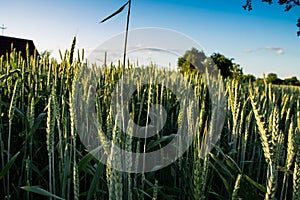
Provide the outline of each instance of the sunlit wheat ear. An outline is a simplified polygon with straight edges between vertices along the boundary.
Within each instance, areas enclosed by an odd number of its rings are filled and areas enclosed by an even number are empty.
[[[242,176],[243,175],[239,174],[238,175],[235,182],[234,188],[232,194],[232,200],[236,200],[240,199],[239,197],[239,193],[241,182]]]
[[[278,173],[276,168],[274,167],[276,166],[271,166],[270,168],[269,166],[268,174],[267,187],[267,191],[265,197],[265,199],[275,199],[275,197],[277,186],[277,175]]]
[[[266,129],[264,121],[263,122],[262,117],[259,113],[259,111],[257,107],[257,103],[254,100],[254,96],[253,96],[251,87],[249,87],[250,89],[250,98],[254,114],[256,121],[257,126],[259,131],[261,140],[264,153],[265,158],[267,163],[269,163],[271,162],[271,158],[270,145],[269,143],[270,139],[267,134],[267,129]]]
[[[255,98],[253,95],[252,88],[250,85],[249,89],[250,93],[250,98],[255,118],[256,118],[256,123],[259,130],[261,140],[265,158],[268,165],[267,176],[267,191],[265,195],[265,199],[274,199],[276,194],[277,186],[277,180],[278,172],[276,167],[279,159],[279,153],[281,149],[280,146],[283,140],[283,134],[279,134],[279,115],[278,110],[276,106],[274,106],[273,102],[271,104],[269,101],[273,101],[273,97],[269,87],[266,87],[266,93],[268,92],[269,102],[265,101],[265,105],[266,104],[272,108],[274,108],[271,114],[271,118],[268,125],[262,120],[264,118],[260,114],[256,101],[255,103]],[[263,115],[266,115],[267,110]],[[269,125],[267,129],[265,126]],[[280,141],[280,143],[277,142]]]
[[[47,141],[46,139],[48,156],[49,170],[49,190],[52,194],[54,187],[54,180],[55,175],[54,170],[54,144],[55,122],[56,110],[54,100],[56,91],[53,87],[50,96],[48,100],[48,104],[47,120],[47,126],[46,130],[47,136],[46,134]]]
[[[280,160],[281,155],[280,155],[282,148],[282,143],[284,140],[284,136],[279,128],[279,121],[280,117],[279,114],[279,110],[277,106],[274,106],[273,109],[272,118],[272,122],[270,126],[271,126],[272,141],[271,149],[272,147],[271,155],[272,153],[272,160],[274,161],[275,165],[278,165]]]
[[[288,105],[291,99],[292,102],[292,100],[288,95],[284,95],[282,98],[283,100],[281,104],[282,105],[281,108],[281,116],[283,116],[285,111],[287,110]]]
[[[288,141],[287,153],[286,166],[286,170],[289,170],[292,165],[295,154],[295,148],[296,140],[295,142],[296,136],[295,134],[294,136],[295,131],[294,124],[292,121],[289,127],[288,137]]]
[[[236,148],[237,140],[238,128],[237,130],[239,119],[238,119],[239,117],[241,104],[239,98],[239,84],[237,80],[232,80],[231,89],[230,91],[229,89],[229,96],[230,102],[229,104],[230,108],[233,118],[233,126],[232,133],[233,139],[232,137],[234,149]]]

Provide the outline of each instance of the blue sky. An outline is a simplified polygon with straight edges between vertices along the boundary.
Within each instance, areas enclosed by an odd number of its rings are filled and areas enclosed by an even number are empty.
[[[244,73],[250,73],[260,77],[265,73],[275,72],[282,78],[294,76],[300,77],[300,64],[299,60],[300,50],[300,37],[296,36],[297,29],[296,22],[300,14],[300,8],[295,8],[288,12],[283,12],[284,8],[275,4],[270,6],[258,0],[253,0],[253,11],[249,12],[243,10],[244,1],[222,0],[209,1],[205,0],[132,0],[132,7],[130,29],[150,27],[168,28],[182,33],[196,40],[204,49],[207,56],[215,52],[219,52],[233,59],[243,67]],[[89,0],[83,1],[59,0],[46,1],[28,0],[24,1],[15,0],[1,2],[0,23],[8,26],[3,35],[33,39],[39,51],[51,50],[54,57],[58,57],[58,49],[64,50],[69,49],[73,36],[77,35],[77,47],[80,49],[84,48],[87,55],[103,42],[124,31],[126,19],[126,11],[107,22],[103,24],[97,23],[113,12],[127,1],[117,0],[112,1],[106,0],[93,1]]]

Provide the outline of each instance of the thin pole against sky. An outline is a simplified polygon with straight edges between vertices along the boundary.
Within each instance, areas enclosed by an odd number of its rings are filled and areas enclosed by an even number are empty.
[[[131,0],[129,0],[128,3],[128,12],[127,17],[126,28],[125,39],[124,48],[123,63],[123,67],[125,70],[126,64],[126,58],[127,46],[128,34],[129,26],[130,14],[131,4]]]
[[[123,69],[125,69],[126,63],[126,58],[127,46],[128,34],[129,26],[130,14],[131,4],[131,0],[128,1],[120,8],[112,14],[106,18],[101,21],[100,23],[103,23],[116,15],[122,12],[127,5],[128,5],[128,10],[126,26],[125,38],[124,45],[123,63]]]

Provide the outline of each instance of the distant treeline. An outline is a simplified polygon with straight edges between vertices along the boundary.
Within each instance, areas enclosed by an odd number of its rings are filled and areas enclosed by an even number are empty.
[[[195,48],[190,49],[192,50],[187,50],[183,56],[178,59],[178,69],[182,72],[199,70],[199,66],[204,65],[204,66],[212,62],[208,60],[212,60],[215,66],[220,72],[223,77],[229,79],[237,79],[243,82],[259,82],[263,83],[265,81],[272,84],[277,85],[285,85],[300,86],[300,80],[295,76],[289,78],[283,79],[279,78],[276,73],[269,73],[266,77],[262,78],[257,78],[251,74],[243,74],[243,68],[238,64],[233,62],[235,58],[229,58],[219,53],[213,53],[211,56],[207,57],[203,51],[200,51]]]

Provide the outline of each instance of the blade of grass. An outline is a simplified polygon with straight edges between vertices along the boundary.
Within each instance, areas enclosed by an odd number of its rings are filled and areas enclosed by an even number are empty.
[[[12,166],[20,153],[21,152],[17,152],[4,167],[0,172],[0,180],[3,178]]]
[[[42,195],[47,197],[52,198],[63,200],[64,200],[64,199],[53,194],[43,189],[39,186],[25,186],[21,187],[21,189],[26,190],[26,191]]]

